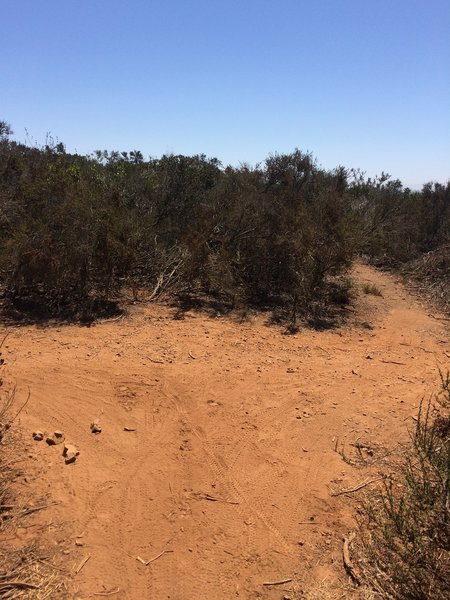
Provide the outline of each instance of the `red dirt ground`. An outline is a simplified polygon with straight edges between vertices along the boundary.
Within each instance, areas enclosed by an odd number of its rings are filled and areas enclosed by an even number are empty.
[[[420,400],[438,390],[439,372],[450,364],[448,323],[435,318],[393,278],[360,264],[354,272],[359,286],[368,281],[379,287],[384,297],[360,294],[346,326],[323,332],[304,329],[294,336],[283,336],[279,328],[266,325],[263,315],[242,324],[228,317],[212,318],[190,311],[184,320],[173,320],[173,308],[137,305],[129,317],[88,327],[75,326],[13,328],[4,346],[8,375],[15,383],[22,398],[30,387],[31,398],[19,421],[28,440],[29,460],[56,505],[46,510],[44,518],[63,525],[55,534],[55,543],[72,569],[90,556],[71,584],[70,598],[83,599],[107,594],[119,600],[164,599],[179,600],[304,597],[298,592],[313,581],[345,581],[341,558],[342,537],[355,527],[353,500],[330,492],[356,485],[374,473],[374,467],[358,468],[345,462],[336,447],[355,457],[353,443],[359,441],[373,448],[373,461],[382,448],[392,447],[407,435],[408,418],[415,414]],[[64,431],[67,441],[75,443],[81,452],[75,464],[65,466],[60,447],[30,440],[35,429]],[[98,419],[104,431],[98,435],[90,433],[90,423]],[[290,578],[286,585],[262,585]]]

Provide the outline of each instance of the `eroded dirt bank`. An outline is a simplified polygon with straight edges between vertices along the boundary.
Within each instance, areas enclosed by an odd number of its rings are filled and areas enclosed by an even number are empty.
[[[12,330],[5,344],[9,375],[24,394],[29,386],[32,398],[21,416],[21,425],[28,437],[34,429],[61,430],[81,451],[75,464],[65,465],[57,448],[29,441],[30,459],[58,505],[49,509],[53,520],[63,524],[54,536],[71,565],[90,557],[75,578],[72,596],[81,599],[106,591],[119,600],[163,599],[181,600],[296,597],[286,589],[302,589],[309,581],[342,578],[341,552],[342,536],[354,526],[353,507],[345,496],[331,496],[331,492],[358,484],[378,467],[357,468],[345,462],[336,448],[354,455],[356,442],[369,447],[368,463],[405,436],[409,417],[415,414],[420,398],[436,391],[439,373],[450,364],[448,323],[436,319],[394,279],[364,266],[356,267],[358,286],[370,281],[381,289],[383,298],[361,294],[346,327],[323,332],[304,330],[295,336],[283,336],[278,329],[264,325],[264,316],[245,323],[188,312],[184,320],[173,320],[173,311],[159,306],[137,307],[130,317],[92,327],[64,326],[53,328],[22,327]],[[98,419],[103,433],[93,436],[89,425]],[[263,583],[292,579],[286,586],[265,586]]]

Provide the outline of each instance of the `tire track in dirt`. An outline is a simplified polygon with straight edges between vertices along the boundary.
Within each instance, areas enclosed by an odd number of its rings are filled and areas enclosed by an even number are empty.
[[[203,571],[195,574],[195,578],[184,572],[184,577],[181,579],[180,600],[184,598],[202,598],[208,585],[209,579],[213,578],[221,591],[221,597],[225,598],[229,596],[230,592],[230,583],[228,578],[224,575],[223,570],[211,572],[206,562],[203,566]],[[162,387],[162,392],[177,414],[179,422],[183,425],[183,434],[193,434],[200,442],[202,458],[206,456],[209,466],[212,467],[203,442],[198,435],[191,416],[186,408],[189,404],[188,400],[182,402],[179,397],[187,397],[184,392],[179,390],[179,383],[169,385],[166,377]],[[199,474],[197,472],[194,479],[194,465],[191,461],[187,461],[181,477],[186,487],[190,488],[195,480],[199,478]],[[222,473],[210,468],[222,485],[225,492],[228,488],[227,482]],[[200,469],[205,470],[204,460],[200,464]],[[174,393],[173,389],[177,389],[177,394]]]
[[[292,553],[292,546],[265,513],[258,499],[247,494],[232,474],[233,469],[229,467],[222,456],[217,455],[207,437],[205,432],[201,426],[194,425],[185,407],[186,402],[182,404],[178,397],[172,391],[170,394],[176,408],[190,426],[201,444],[206,459],[211,470],[224,487],[230,494],[229,500],[233,502],[238,502],[238,512],[240,512],[244,520],[248,519],[249,514],[259,520],[278,540],[283,549],[289,553]],[[244,513],[241,506],[245,506],[247,510]]]
[[[139,428],[140,433],[136,438],[135,452],[132,469],[126,475],[118,502],[120,509],[118,513],[119,534],[123,542],[123,552],[129,557],[123,561],[123,567],[133,575],[134,585],[130,586],[132,593],[127,597],[131,600],[137,597],[162,597],[163,593],[176,594],[178,589],[178,580],[173,575],[173,567],[168,566],[168,561],[162,561],[156,566],[144,566],[137,560],[137,556],[147,560],[158,553],[156,548],[151,547],[149,533],[158,528],[158,538],[163,540],[158,548],[167,549],[167,542],[174,538],[173,528],[168,520],[163,518],[161,506],[155,507],[152,500],[162,477],[155,474],[155,453],[160,451],[165,442],[173,437],[173,424],[169,414],[169,407],[164,407],[162,412],[160,404],[156,418],[153,410],[151,417],[147,406],[145,405]],[[139,581],[139,588],[135,585]]]

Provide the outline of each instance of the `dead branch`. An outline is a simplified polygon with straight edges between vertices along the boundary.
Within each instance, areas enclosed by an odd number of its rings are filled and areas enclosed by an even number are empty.
[[[39,586],[34,585],[26,582],[18,581],[7,581],[0,584],[0,591],[4,591],[4,590],[16,588],[21,589],[38,589]]]
[[[292,578],[287,578],[282,580],[270,582],[265,582],[261,585],[266,586],[275,586],[284,584],[288,583],[292,581]]]
[[[353,531],[348,537],[344,537],[343,542],[343,547],[342,551],[344,568],[355,584],[355,585],[359,586],[360,582],[357,576],[352,562],[350,556],[349,546],[356,534]]]
[[[147,566],[151,563],[155,561],[162,556],[167,553],[171,553],[174,551],[172,550],[164,550],[154,557],[148,560],[146,560],[142,559],[139,555],[135,558],[145,566]]]
[[[29,388],[27,398],[15,415],[10,421],[10,423],[14,422],[15,420],[26,406],[28,404],[31,394],[30,390]],[[12,395],[15,396],[16,388],[17,387],[14,387]]]
[[[359,491],[361,489],[373,483],[381,480],[384,479],[384,475],[379,477],[367,480],[363,482],[352,488],[348,488],[337,492],[331,493],[331,496],[338,496]]]
[[[10,335],[11,331],[7,331],[2,340],[0,343],[0,349],[2,348],[4,343],[8,337]]]
[[[397,361],[389,360],[381,360],[382,363],[392,364],[405,366],[406,364],[407,363]]]
[[[217,498],[208,494],[206,494],[203,498],[206,500],[214,502],[220,502],[234,505],[238,505],[239,503],[240,502],[232,501],[225,499]]]
[[[14,516],[25,516],[39,511],[58,504],[57,502],[56,502],[36,507],[28,508],[30,509],[25,509]]]
[[[88,561],[90,559],[91,555],[89,553],[79,564],[77,568],[75,569],[75,573],[78,574]]]

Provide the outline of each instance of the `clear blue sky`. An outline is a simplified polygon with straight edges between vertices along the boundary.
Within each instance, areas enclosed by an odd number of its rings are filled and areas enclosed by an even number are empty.
[[[450,0],[0,0],[0,118],[12,124],[16,140],[25,141],[25,127],[38,143],[43,143],[47,132],[66,144],[68,150],[85,154],[99,148],[124,150],[139,149],[147,156],[158,156],[167,152],[215,156],[225,164],[257,163],[273,152],[290,152],[296,147],[313,152],[321,165],[330,168],[339,165],[359,167],[371,174],[386,171],[414,188],[429,180],[447,181],[450,177]]]

